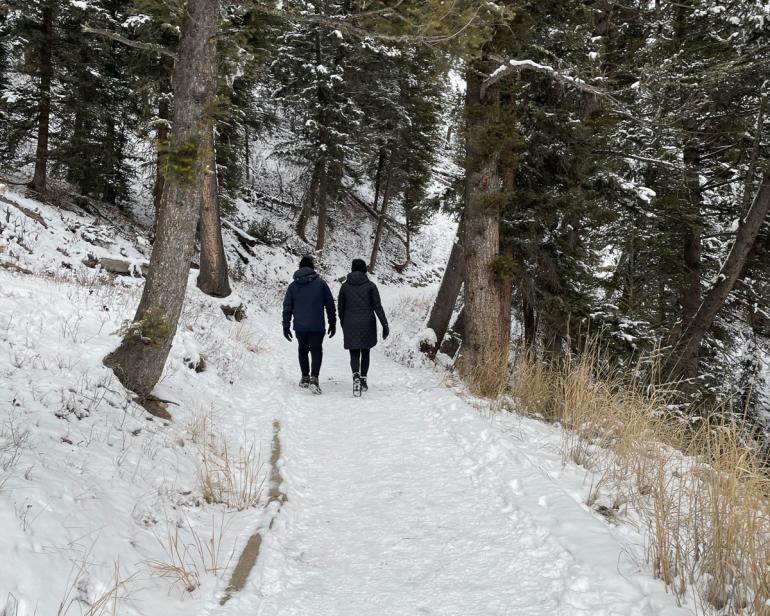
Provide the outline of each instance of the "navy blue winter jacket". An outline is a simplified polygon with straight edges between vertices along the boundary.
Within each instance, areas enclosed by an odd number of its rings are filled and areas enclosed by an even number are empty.
[[[298,332],[325,332],[324,307],[330,325],[336,325],[336,310],[333,296],[326,282],[312,269],[308,267],[302,267],[293,275],[294,281],[288,286],[283,305],[283,323],[284,329],[290,325],[293,317],[293,329]]]

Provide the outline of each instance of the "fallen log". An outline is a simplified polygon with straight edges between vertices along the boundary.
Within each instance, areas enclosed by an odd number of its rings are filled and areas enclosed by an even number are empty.
[[[48,226],[44,218],[38,213],[15,202],[14,201],[0,195],[0,202],[4,203],[13,207],[18,210],[26,216],[43,226],[44,228],[48,229]]]
[[[100,267],[104,270],[110,273],[123,276],[139,277],[146,276],[149,266],[147,262],[130,261],[111,257],[99,257],[89,254],[82,262],[86,267],[93,268]]]
[[[33,272],[30,270],[22,267],[14,263],[6,261],[0,261],[0,268],[6,269],[12,271],[23,274],[29,275],[33,275]]]
[[[344,190],[345,194],[348,198],[350,203],[362,209],[367,213],[375,220],[379,220],[379,213],[375,211],[373,207],[368,204],[349,189],[345,188]],[[384,223],[388,230],[402,242],[406,246],[406,239],[399,230],[399,228],[403,228],[403,225],[394,219],[388,216],[386,216]]]

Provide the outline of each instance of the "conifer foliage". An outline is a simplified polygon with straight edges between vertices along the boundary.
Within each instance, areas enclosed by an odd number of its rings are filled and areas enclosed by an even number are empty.
[[[512,331],[555,362],[597,335],[613,360],[625,366],[654,351],[647,376],[678,383],[684,409],[702,397],[736,396],[754,410],[766,405],[759,382],[770,373],[770,232],[767,225],[769,160],[770,12],[766,2],[560,0],[343,2],[339,0],[221,3],[207,17],[215,46],[183,39],[204,34],[185,21],[201,0],[5,0],[0,5],[0,162],[44,198],[54,189],[122,207],[129,215],[150,202],[156,225],[155,251],[147,289],[176,280],[174,299],[149,290],[135,321],[143,324],[149,311],[167,321],[172,331],[197,232],[201,252],[199,286],[212,296],[230,293],[228,259],[245,253],[227,254],[220,221],[262,199],[271,199],[296,231],[291,245],[324,257],[353,206],[371,230],[369,270],[394,276],[412,267],[412,238],[439,207],[458,217],[457,243],[429,321],[437,341],[424,347],[435,357],[454,313],[463,308],[458,370],[490,394],[505,384]],[[270,145],[270,160],[292,169],[294,203],[267,194],[254,159]],[[205,48],[214,54],[206,80],[180,74],[194,68],[184,50]],[[143,357],[114,361],[137,392],[150,393],[153,378],[129,379]],[[180,90],[180,79],[207,85],[203,103],[196,92]],[[171,224],[181,208],[189,215],[184,225]],[[446,177],[452,164],[464,177]]]

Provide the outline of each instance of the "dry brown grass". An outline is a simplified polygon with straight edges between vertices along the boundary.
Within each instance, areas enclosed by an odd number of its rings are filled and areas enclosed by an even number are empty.
[[[187,592],[193,592],[201,585],[200,577],[205,574],[218,574],[229,564],[222,562],[221,540],[224,534],[224,514],[218,520],[213,516],[209,536],[203,536],[187,521],[181,533],[179,526],[174,526],[164,538],[155,536],[164,551],[165,556],[164,560],[151,560],[146,563],[156,576],[169,579],[175,584],[181,585]]]
[[[229,508],[241,511],[259,504],[265,479],[261,453],[255,440],[245,441],[235,451],[230,448],[225,440],[214,428],[213,413],[196,413],[188,426],[189,437],[199,448],[201,460],[199,471],[199,479],[203,498],[208,503],[224,504]]]
[[[523,411],[563,425],[562,455],[565,461],[575,462],[592,470],[597,478],[588,501],[599,510],[599,500],[611,501],[601,506],[601,511],[621,512],[629,505],[647,527],[647,557],[655,572],[681,600],[688,592],[696,595],[704,607],[729,613],[770,616],[770,478],[766,453],[746,422],[715,409],[705,418],[693,424],[671,414],[665,392],[652,387],[643,388],[633,380],[634,369],[623,372],[603,370],[597,353],[589,352],[578,358],[570,358],[556,369],[533,353],[519,353],[514,366],[511,391]]]
[[[84,602],[80,585],[83,579],[88,576],[93,565],[90,560],[91,553],[95,545],[95,541],[83,557],[75,560],[65,590],[64,595],[59,604],[56,616],[68,616],[76,612],[82,616],[116,616],[122,604],[130,594],[128,587],[138,574],[125,575],[121,570],[120,564],[117,560],[114,565],[114,573],[109,585],[102,593],[89,602]],[[10,605],[15,608],[13,616],[17,613],[18,605]]]
[[[482,363],[471,363],[467,355],[460,354],[455,363],[455,369],[461,376],[469,392],[474,395],[490,399],[496,404],[508,390],[508,374],[507,367],[509,363],[509,359],[507,350],[500,354],[494,354]]]
[[[232,337],[234,341],[242,345],[249,353],[258,354],[264,352],[266,348],[262,336],[258,336],[249,325],[242,321],[233,329]]]

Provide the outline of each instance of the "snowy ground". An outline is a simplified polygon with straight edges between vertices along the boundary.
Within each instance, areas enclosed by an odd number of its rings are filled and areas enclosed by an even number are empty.
[[[322,616],[327,615],[666,615],[687,614],[647,571],[642,535],[629,526],[612,526],[584,504],[592,479],[576,466],[562,466],[557,428],[508,414],[494,414],[446,383],[446,372],[424,364],[413,347],[434,288],[397,285],[382,288],[385,306],[393,322],[391,339],[374,351],[369,394],[354,400],[341,336],[326,342],[321,397],[297,389],[296,348],[281,337],[277,292],[295,257],[274,249],[260,249],[272,287],[239,282],[237,292],[248,304],[249,318],[241,324],[225,320],[216,302],[191,289],[168,367],[156,393],[172,402],[170,424],[147,415],[101,364],[101,357],[118,343],[116,332],[138,302],[138,280],[108,279],[78,265],[92,239],[53,222],[54,212],[36,207],[48,219],[51,241],[17,233],[1,247],[36,275],[0,272],[0,554],[0,613],[4,616],[118,614],[127,616],[263,614]],[[245,588],[220,607],[230,574],[247,539],[257,531],[265,536],[259,557]],[[287,499],[269,525],[276,508],[266,504],[271,442],[274,423],[280,424],[282,490]],[[452,238],[445,219],[424,237],[426,261],[442,258]],[[126,239],[106,249],[140,259]],[[64,253],[56,250],[66,233],[79,237]],[[192,369],[202,356],[207,364],[203,373]]]
[[[612,528],[581,504],[586,488],[582,471],[563,467],[558,452],[559,433],[543,425],[509,416],[487,419],[440,382],[439,376],[423,369],[407,369],[376,354],[371,376],[372,390],[361,400],[351,398],[345,357],[337,344],[330,344],[325,361],[324,396],[318,399],[291,387],[297,376],[289,349],[282,349],[271,373],[271,399],[282,427],[284,491],[288,498],[267,536],[255,571],[245,590],[223,609],[212,609],[208,614],[313,615],[544,615],[548,614],[633,615],[686,614],[638,567],[642,557],[631,543],[639,538]]]

